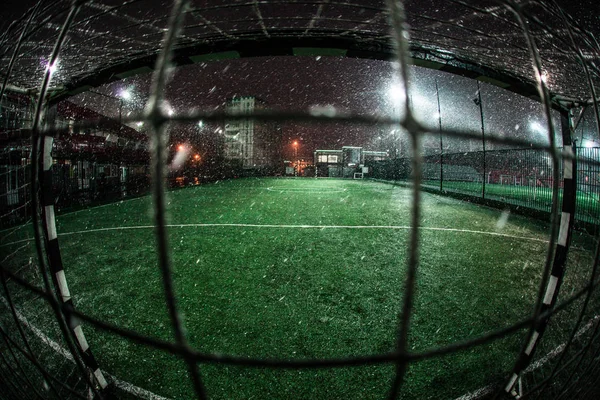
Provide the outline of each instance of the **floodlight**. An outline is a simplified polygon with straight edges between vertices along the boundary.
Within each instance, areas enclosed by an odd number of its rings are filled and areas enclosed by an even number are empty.
[[[132,93],[128,90],[130,89],[125,89],[120,92],[119,97],[124,100],[130,100],[132,97]]]

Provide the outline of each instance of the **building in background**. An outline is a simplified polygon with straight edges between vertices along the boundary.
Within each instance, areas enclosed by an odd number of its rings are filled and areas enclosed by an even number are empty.
[[[56,130],[52,143],[52,190],[58,210],[70,207],[91,204],[97,201],[109,201],[144,192],[149,188],[149,158],[146,135],[86,107],[80,106],[68,101],[63,101],[49,108],[45,115],[44,123]],[[0,186],[3,190],[0,195],[0,228],[10,226],[26,220],[30,212],[28,205],[31,199],[30,175],[31,171],[31,144],[29,129],[31,128],[33,107],[26,97],[11,94],[6,96],[0,104],[0,138],[5,143],[0,150]],[[77,124],[82,121],[93,121],[84,128]]]
[[[257,121],[250,119],[233,119],[225,121],[223,153],[225,160],[238,165],[245,169],[264,169],[279,167],[281,159],[281,139],[275,124]],[[231,98],[227,103],[227,113],[234,115],[250,115],[256,110],[266,109],[266,104],[261,100],[253,96],[245,96]]]
[[[315,177],[315,168],[312,160],[308,160],[303,158],[297,158],[294,160],[284,160],[285,172],[285,176],[304,176]]]
[[[345,146],[340,150],[316,150],[314,153],[314,164],[316,168],[315,175],[321,177],[339,177],[350,178],[355,176],[354,173],[362,174],[368,174],[368,168],[364,166],[368,162],[385,160],[389,158],[388,153],[383,151],[370,151],[366,150],[362,147],[349,146]]]

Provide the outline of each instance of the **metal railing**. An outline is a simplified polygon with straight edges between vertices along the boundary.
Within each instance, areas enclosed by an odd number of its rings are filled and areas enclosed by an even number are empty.
[[[516,206],[549,214],[551,211],[554,180],[551,160],[547,152],[535,149],[509,149],[453,153],[440,155],[428,155],[423,158],[422,187],[437,192],[462,195],[474,198],[493,200],[503,204]],[[600,160],[600,148],[576,147],[576,155],[578,159],[576,209],[575,218],[579,221],[600,226],[600,171],[598,167]],[[373,170],[371,177],[375,179],[402,182],[410,182],[412,174],[409,157],[389,160],[373,162],[368,165]],[[558,198],[562,201],[563,189],[562,182],[558,182]],[[559,175],[563,173],[561,164]]]

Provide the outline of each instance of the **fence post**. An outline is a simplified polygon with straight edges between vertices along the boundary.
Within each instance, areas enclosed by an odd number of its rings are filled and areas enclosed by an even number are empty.
[[[485,136],[484,119],[482,101],[480,84],[477,80],[477,97],[474,102],[479,106],[480,112],[481,125],[482,137],[483,159],[483,166],[482,187],[482,198],[485,199],[486,174],[486,155]]]

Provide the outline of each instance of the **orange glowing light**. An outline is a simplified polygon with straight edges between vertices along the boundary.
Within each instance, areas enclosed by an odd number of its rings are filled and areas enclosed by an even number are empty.
[[[179,151],[183,151],[185,150],[185,146],[183,145],[179,145],[178,148]]]
[[[297,146],[298,144],[297,140],[296,142],[295,140],[293,143],[294,146]]]
[[[200,160],[200,155],[199,154],[195,154],[194,157],[195,160]]]

